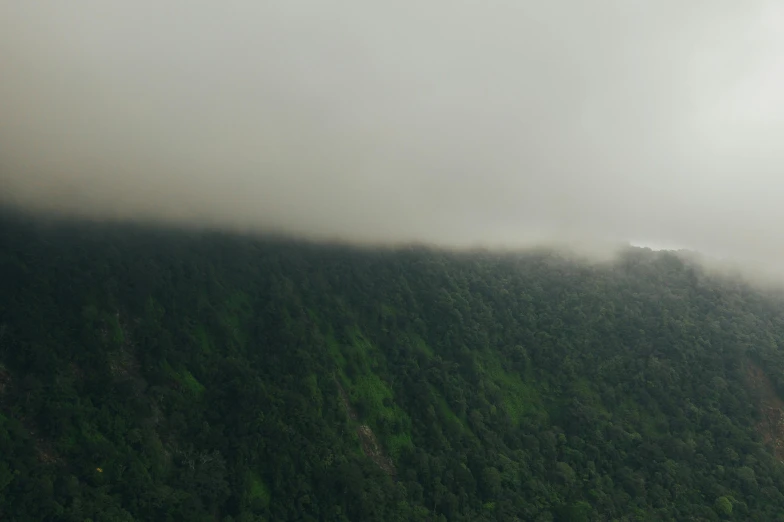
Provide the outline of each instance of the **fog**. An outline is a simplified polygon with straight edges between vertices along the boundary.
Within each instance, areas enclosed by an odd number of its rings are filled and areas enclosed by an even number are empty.
[[[693,0],[689,2],[628,0],[452,1],[269,0],[261,2],[151,1],[119,2],[77,0],[45,3],[0,0],[0,200],[5,204],[101,219],[140,219],[258,230],[363,242],[425,242],[443,245],[522,245],[545,240],[671,245],[774,265],[784,250],[784,204],[784,6],[775,1]]]

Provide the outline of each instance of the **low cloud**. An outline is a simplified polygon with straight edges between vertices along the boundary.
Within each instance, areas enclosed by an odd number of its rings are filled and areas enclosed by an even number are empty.
[[[7,204],[103,219],[142,219],[270,231],[364,242],[426,242],[447,245],[520,245],[544,240],[674,245],[755,263],[774,264],[784,252],[784,204],[784,10],[777,1],[528,1],[391,2],[276,0],[261,2],[148,1],[117,3],[77,0],[66,3],[3,2],[0,6],[0,199]]]

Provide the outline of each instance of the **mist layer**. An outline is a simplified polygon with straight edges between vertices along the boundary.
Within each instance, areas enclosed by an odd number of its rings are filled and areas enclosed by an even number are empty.
[[[76,0],[66,3],[1,2],[0,11],[0,201],[32,209],[103,219],[140,219],[279,232],[315,238],[337,238],[359,242],[425,242],[446,245],[520,245],[543,241],[632,241],[642,244],[670,244],[774,265],[783,251],[784,179],[784,11],[778,2],[677,1],[417,2],[406,0],[381,5],[355,0],[238,2],[107,2]]]

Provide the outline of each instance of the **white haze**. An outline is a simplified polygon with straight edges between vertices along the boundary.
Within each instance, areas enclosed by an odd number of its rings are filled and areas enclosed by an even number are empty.
[[[306,0],[225,1],[102,1],[36,2],[0,0],[0,199],[8,204],[98,218],[163,220],[369,242],[426,242],[447,245],[521,245],[544,240],[675,245],[773,267],[784,252],[784,58],[784,5],[777,1],[671,0],[414,1]]]

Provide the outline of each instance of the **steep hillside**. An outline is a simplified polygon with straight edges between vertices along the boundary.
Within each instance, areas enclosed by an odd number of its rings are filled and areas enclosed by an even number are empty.
[[[711,278],[673,254],[634,249],[612,266],[588,266],[551,254],[456,254],[425,249],[365,250],[208,233],[81,224],[43,224],[4,214],[0,219],[0,518],[15,520],[363,521],[502,520],[561,521],[640,520],[784,520],[784,477],[779,420],[784,388],[784,304],[775,296],[764,296],[740,284]]]

